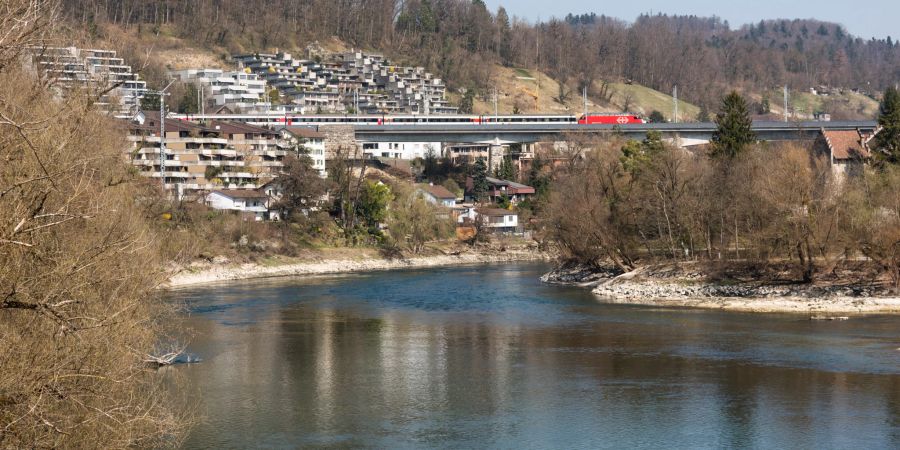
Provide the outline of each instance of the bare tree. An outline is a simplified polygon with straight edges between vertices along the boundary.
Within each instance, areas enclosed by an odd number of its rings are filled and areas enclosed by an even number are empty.
[[[0,125],[0,253],[0,407],[0,448],[103,448],[150,447],[177,443],[178,431],[185,423],[172,405],[158,373],[148,371],[145,360],[153,354],[165,324],[164,307],[155,288],[166,278],[157,250],[158,241],[134,198],[138,176],[127,168],[121,153],[125,147],[122,130],[93,109],[91,99],[73,94],[65,103],[53,97],[36,79],[13,62],[31,46],[43,42],[54,17],[53,2],[11,0],[0,6]]]

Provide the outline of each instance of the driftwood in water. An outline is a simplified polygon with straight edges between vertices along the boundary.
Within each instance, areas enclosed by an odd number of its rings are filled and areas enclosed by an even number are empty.
[[[174,347],[165,352],[157,355],[146,355],[144,362],[149,365],[155,367],[161,367],[171,365],[175,363],[179,356],[184,355],[185,348],[184,346],[178,347]]]

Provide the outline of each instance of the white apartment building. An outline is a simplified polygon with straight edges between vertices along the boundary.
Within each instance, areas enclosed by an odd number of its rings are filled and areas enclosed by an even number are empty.
[[[125,64],[124,59],[117,56],[116,51],[99,49],[80,49],[76,47],[34,47],[29,49],[33,64],[40,71],[56,82],[58,86],[66,90],[77,88],[86,88],[101,91],[118,84],[115,88],[101,97],[97,105],[120,117],[129,116],[135,112],[141,100],[147,92],[146,82],[140,79],[139,75],[133,72],[130,65]]]
[[[283,127],[277,130],[280,134],[283,148],[291,148],[301,144],[305,147],[308,152],[309,157],[313,160],[313,167],[318,171],[320,176],[324,178],[327,176],[326,167],[325,135],[315,130],[305,127]]]
[[[413,160],[417,158],[423,158],[427,155],[429,151],[433,151],[436,157],[440,157],[441,153],[441,142],[367,142],[361,144],[363,152],[368,158],[387,158],[407,160]]]
[[[202,96],[216,106],[227,106],[242,111],[258,108],[266,101],[266,81],[260,78],[256,74],[243,71],[224,71],[220,69],[188,69],[171,72],[172,77],[184,83],[192,84],[202,91]]]

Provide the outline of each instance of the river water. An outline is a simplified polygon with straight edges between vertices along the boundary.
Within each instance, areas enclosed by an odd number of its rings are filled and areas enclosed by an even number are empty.
[[[190,312],[183,321],[193,332],[190,351],[204,362],[173,367],[182,380],[178,392],[197,404],[202,418],[185,443],[187,448],[597,448],[900,448],[900,317],[870,317],[841,322],[812,322],[801,317],[664,309],[603,304],[585,290],[541,285],[537,278],[548,267],[537,264],[512,264],[232,283],[171,293],[174,301],[184,302]]]

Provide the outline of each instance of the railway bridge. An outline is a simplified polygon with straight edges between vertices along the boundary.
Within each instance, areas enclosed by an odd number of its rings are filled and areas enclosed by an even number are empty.
[[[443,142],[466,143],[531,143],[564,140],[566,136],[583,135],[620,134],[633,139],[643,139],[650,130],[662,132],[663,138],[684,146],[696,145],[709,142],[716,128],[715,123],[695,123],[633,124],[625,126],[607,125],[562,124],[455,124],[353,125],[356,139],[361,142]],[[785,141],[814,139],[821,130],[860,130],[866,132],[872,132],[877,126],[876,121],[835,121],[831,122],[754,122],[753,129],[761,141]]]

